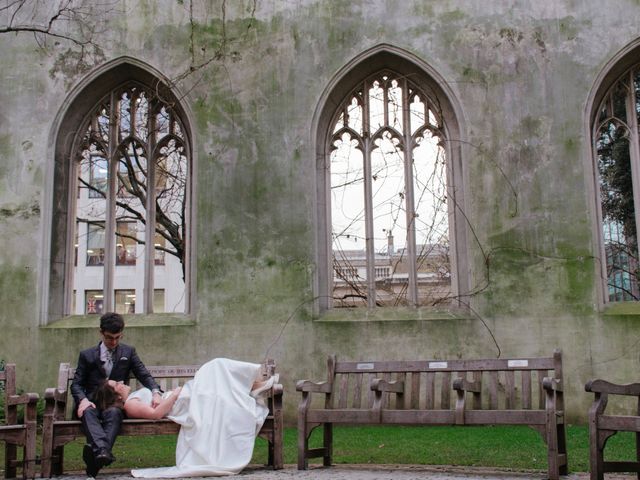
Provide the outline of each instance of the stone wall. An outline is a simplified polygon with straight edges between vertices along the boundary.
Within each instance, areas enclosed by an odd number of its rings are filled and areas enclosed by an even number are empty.
[[[598,300],[599,262],[595,239],[595,207],[588,111],[594,90],[612,59],[639,40],[640,4],[624,0],[598,1],[542,0],[537,2],[304,0],[293,2],[265,0],[231,2],[123,0],[108,11],[92,6],[98,47],[81,59],[78,45],[51,36],[39,45],[29,33],[0,33],[0,83],[0,260],[0,359],[18,363],[21,386],[41,392],[54,384],[58,362],[76,362],[78,350],[98,341],[97,318],[46,315],[52,239],[52,224],[57,221],[53,180],[55,151],[60,119],[88,82],[128,59],[171,83],[187,114],[192,132],[194,170],[193,312],[189,316],[153,315],[129,317],[125,342],[135,345],[147,364],[198,363],[219,355],[259,362],[267,354],[277,360],[286,391],[287,421],[293,421],[297,399],[295,381],[302,378],[323,379],[326,354],[352,359],[511,357],[550,355],[557,347],[564,351],[568,420],[583,422],[590,399],[583,391],[584,382],[596,375],[623,382],[637,381],[640,305],[605,306]],[[383,311],[319,312],[314,306],[317,278],[315,113],[326,89],[342,69],[371,48],[403,53],[403,58],[416,59],[443,79],[460,113],[465,209],[471,308],[453,311],[390,309]],[[67,32],[77,33],[72,22]]]

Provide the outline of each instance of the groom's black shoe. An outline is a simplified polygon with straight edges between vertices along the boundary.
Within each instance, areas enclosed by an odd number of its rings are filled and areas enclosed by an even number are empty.
[[[88,477],[96,477],[100,468],[98,465],[92,449],[90,445],[85,444],[83,450],[83,459],[86,465],[86,473]]]
[[[95,457],[96,462],[100,468],[110,465],[114,460],[115,462],[115,457],[106,449],[104,448],[99,450],[98,454]]]

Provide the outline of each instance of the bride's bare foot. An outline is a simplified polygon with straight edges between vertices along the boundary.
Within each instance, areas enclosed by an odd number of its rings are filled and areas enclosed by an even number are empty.
[[[274,384],[278,382],[279,378],[279,374],[276,374],[264,381],[258,381],[254,382],[250,395],[255,398],[256,398],[262,393],[272,388]]]

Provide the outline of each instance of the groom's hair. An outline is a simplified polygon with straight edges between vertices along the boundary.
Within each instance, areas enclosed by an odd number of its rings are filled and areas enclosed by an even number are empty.
[[[100,330],[115,334],[121,332],[124,328],[124,321],[123,317],[119,314],[114,312],[107,312],[101,316],[100,321]]]

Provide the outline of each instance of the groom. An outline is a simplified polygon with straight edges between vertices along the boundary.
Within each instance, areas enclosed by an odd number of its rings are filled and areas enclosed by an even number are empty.
[[[87,466],[86,472],[89,477],[95,477],[101,468],[112,463],[116,459],[112,454],[112,448],[120,429],[124,414],[121,408],[113,407],[103,410],[98,409],[93,402],[93,395],[100,384],[108,379],[127,383],[131,373],[146,387],[153,391],[153,407],[161,401],[161,389],[139,358],[134,347],[119,343],[123,336],[124,320],[120,314],[109,312],[100,317],[100,333],[102,340],[98,345],[84,350],[80,353],[71,391],[75,401],[77,416],[81,419],[83,431],[88,439],[83,451],[83,459]]]

